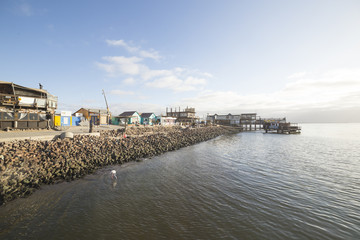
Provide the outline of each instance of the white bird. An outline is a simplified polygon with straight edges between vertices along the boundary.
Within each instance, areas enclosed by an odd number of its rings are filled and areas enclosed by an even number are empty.
[[[117,179],[116,172],[116,170],[111,170],[111,178],[113,179]]]

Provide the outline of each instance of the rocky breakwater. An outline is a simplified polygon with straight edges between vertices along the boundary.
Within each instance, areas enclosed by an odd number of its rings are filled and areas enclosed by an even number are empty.
[[[145,127],[141,128],[128,128],[125,133],[131,137],[123,138],[124,131],[120,129],[101,132],[100,137],[75,135],[73,139],[59,139],[52,141],[41,141],[27,140],[8,143],[0,143],[0,205],[19,197],[27,196],[40,187],[41,184],[50,184],[62,181],[69,181],[76,179],[93,172],[97,169],[107,165],[116,164],[121,164],[130,161],[161,154],[165,152],[174,150],[214,138],[220,135],[231,132],[230,130],[219,127],[210,127],[191,129],[183,129],[179,127]]]

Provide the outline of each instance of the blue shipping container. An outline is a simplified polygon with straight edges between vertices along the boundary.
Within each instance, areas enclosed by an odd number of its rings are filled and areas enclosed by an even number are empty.
[[[74,117],[73,115],[72,120],[72,126],[79,126],[80,124],[81,118],[79,117]]]
[[[71,117],[67,116],[61,116],[61,126],[71,126]]]

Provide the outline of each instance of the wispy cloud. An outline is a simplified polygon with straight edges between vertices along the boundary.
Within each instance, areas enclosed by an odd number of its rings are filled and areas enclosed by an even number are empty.
[[[19,10],[22,15],[26,16],[30,16],[34,15],[34,11],[32,7],[29,4],[25,3],[21,3],[23,4],[19,5]]]
[[[129,76],[135,76],[139,78],[142,83],[149,87],[156,88],[161,88],[170,89],[176,91],[189,91],[198,90],[198,86],[199,87],[205,86],[207,82],[206,78],[197,76],[191,75],[191,71],[179,71],[179,68],[171,69],[153,70],[149,68],[149,67],[142,63],[142,59],[136,57],[132,57],[128,58],[122,56],[108,57],[103,57],[104,63],[96,63],[98,67],[106,72],[110,77]],[[127,78],[126,83],[133,83],[135,79],[131,78]]]
[[[114,95],[125,96],[130,95],[134,95],[134,92],[130,91],[115,90],[111,90],[110,93],[110,94]]]
[[[22,1],[21,2],[21,3],[15,5],[15,6],[13,10],[14,14],[22,16],[29,17],[36,15],[42,15],[47,13],[49,11],[45,8],[36,8],[29,4],[29,3]]]
[[[125,78],[127,79],[123,80],[123,83],[127,85],[131,85],[135,84],[136,80],[133,78]]]
[[[156,60],[162,59],[159,53],[153,49],[147,50],[142,50],[141,47],[137,46],[132,45],[134,44],[128,43],[127,43],[123,40],[106,40],[106,43],[110,46],[120,46],[127,50],[127,51],[131,53],[139,56],[143,58],[150,58]]]
[[[108,77],[126,77],[126,79],[122,82],[128,85],[134,84],[136,77],[137,83],[147,87],[172,90],[176,92],[185,91],[203,90],[204,86],[206,86],[208,79],[214,77],[209,73],[196,70],[178,67],[171,69],[152,69],[144,63],[145,57],[137,56],[128,57],[122,56],[108,56],[102,57],[103,62],[96,62],[96,65],[101,69],[107,73]],[[136,53],[144,56],[150,52],[145,53],[139,49],[141,48],[131,46],[122,40],[107,40],[107,44],[115,46],[121,46],[125,48],[130,52]]]
[[[298,72],[293,74],[289,76],[288,75],[288,79],[295,79],[300,78],[306,76],[307,72]]]
[[[200,87],[198,86],[203,86],[206,84],[206,80],[201,78],[198,78],[190,76],[184,79],[179,78],[173,71],[169,75],[160,77],[152,81],[146,83],[147,86],[155,88],[163,88],[170,89],[176,91],[192,91],[196,90]]]
[[[106,63],[102,63],[96,62],[97,66],[109,74],[109,76],[114,77],[121,75],[138,75],[142,72],[143,72],[142,68],[148,68],[142,64],[138,64],[143,60],[141,58],[135,57],[129,57],[129,58],[121,56],[107,56],[102,58]]]

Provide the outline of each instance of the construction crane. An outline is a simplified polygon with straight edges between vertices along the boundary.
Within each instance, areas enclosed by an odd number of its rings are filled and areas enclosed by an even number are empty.
[[[106,105],[107,111],[107,115],[108,117],[107,122],[109,125],[110,117],[108,103],[106,97],[105,92],[102,88],[102,93],[103,93]]]

